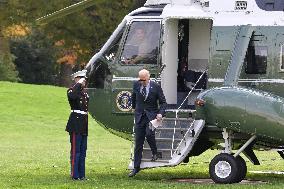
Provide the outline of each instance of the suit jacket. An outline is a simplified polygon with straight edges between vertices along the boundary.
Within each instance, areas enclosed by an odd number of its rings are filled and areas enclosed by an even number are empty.
[[[154,119],[155,119],[157,114],[161,114],[163,115],[165,114],[165,110],[167,105],[166,100],[161,87],[156,83],[152,81],[150,81],[150,86],[148,95],[146,99],[145,98],[141,93],[140,91],[141,87],[141,83],[139,81],[135,81],[133,84],[132,103],[132,108],[135,109],[135,123],[139,123],[143,114],[145,113],[150,121]]]
[[[80,83],[76,83],[73,87],[69,88],[67,91],[68,100],[70,105],[71,111],[74,110],[79,110],[84,112],[88,112],[88,107],[89,97],[85,89],[82,89],[82,87]],[[74,112],[71,112],[68,122],[66,126],[66,131],[70,133],[74,132],[78,134],[88,135],[88,114],[82,114]]]

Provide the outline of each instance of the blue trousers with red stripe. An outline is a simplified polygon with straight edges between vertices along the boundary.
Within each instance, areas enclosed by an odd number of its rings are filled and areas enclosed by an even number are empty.
[[[79,178],[84,178],[85,176],[85,162],[87,146],[87,135],[77,134],[74,132],[72,133],[70,133],[70,138],[71,148],[70,155],[71,173],[71,177],[76,179]]]

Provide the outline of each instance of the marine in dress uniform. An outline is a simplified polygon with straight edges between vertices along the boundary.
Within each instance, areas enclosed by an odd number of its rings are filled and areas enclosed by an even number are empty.
[[[161,87],[156,83],[150,80],[150,74],[148,70],[144,69],[139,72],[139,81],[135,81],[133,85],[132,102],[132,108],[135,109],[135,138],[134,161],[134,169],[130,172],[129,177],[133,177],[140,171],[140,167],[145,137],[151,149],[152,153],[152,161],[157,161],[157,150],[155,136],[155,132],[149,128],[149,122],[154,119],[161,120],[165,112],[166,106],[166,100]]]
[[[73,74],[73,76],[75,83],[72,87],[67,90],[67,94],[69,103],[71,108],[71,113],[69,119],[67,123],[66,130],[70,136],[71,149],[70,154],[71,174],[71,178],[75,180],[85,180],[85,162],[87,146],[88,126],[88,107],[89,97],[87,93],[85,88],[86,82],[85,77],[86,79],[86,70],[82,70]]]

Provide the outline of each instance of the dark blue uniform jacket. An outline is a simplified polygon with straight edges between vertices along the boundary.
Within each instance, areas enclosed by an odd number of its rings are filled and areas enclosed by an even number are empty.
[[[88,135],[88,114],[84,114],[73,112],[72,111],[73,110],[79,110],[83,112],[88,112],[88,107],[89,97],[85,89],[82,89],[82,85],[80,83],[76,83],[75,85],[67,90],[67,93],[68,99],[71,109],[71,113],[66,127],[66,131],[70,133],[74,132],[78,134]]]

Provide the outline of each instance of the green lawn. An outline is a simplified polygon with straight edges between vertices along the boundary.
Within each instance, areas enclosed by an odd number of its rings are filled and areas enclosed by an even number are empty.
[[[268,174],[258,174],[248,173],[247,178],[259,180],[268,181],[268,184],[236,184],[228,185],[177,183],[171,180],[178,178],[209,178],[208,171],[208,165],[210,161],[218,151],[210,151],[205,153],[198,157],[192,158],[189,164],[185,165],[181,165],[173,168],[160,168],[145,170],[140,173],[134,178],[127,178],[128,171],[127,168],[129,162],[130,152],[130,142],[122,139],[109,133],[97,124],[94,120],[90,118],[89,125],[88,152],[87,150],[86,175],[91,180],[85,181],[72,181],[69,177],[69,140],[68,135],[65,131],[65,125],[69,115],[69,106],[66,97],[66,89],[58,87],[39,85],[32,85],[4,82],[0,82],[0,177],[0,188],[132,188],[224,188],[284,188],[284,175]],[[257,152],[262,165],[254,167],[251,163],[247,162],[249,171],[256,170],[284,170],[284,162],[276,152]]]

